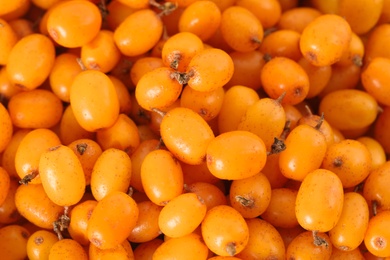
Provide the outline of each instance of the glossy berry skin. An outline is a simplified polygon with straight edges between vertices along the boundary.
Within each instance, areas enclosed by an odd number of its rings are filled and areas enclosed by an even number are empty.
[[[295,206],[295,210],[298,222],[304,229],[322,232],[326,232],[332,229],[337,223],[341,215],[343,206],[344,194],[342,184],[337,175],[330,171],[322,169],[318,169],[309,173],[302,182],[297,195]]]

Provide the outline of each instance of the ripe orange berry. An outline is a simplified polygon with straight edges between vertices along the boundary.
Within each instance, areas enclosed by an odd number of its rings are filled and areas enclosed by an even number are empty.
[[[169,201],[163,208],[160,213],[158,219],[158,224],[160,229],[163,234],[172,238],[188,235],[194,231],[201,223],[206,214],[207,207],[202,198],[198,197],[198,195],[194,193],[190,192],[191,193],[185,193],[178,196]]]
[[[179,108],[175,108],[167,112],[163,117],[160,128],[160,132],[164,143],[170,152],[179,160],[189,164],[200,164],[205,159],[207,146],[214,138],[214,134],[208,124],[201,116],[190,109],[181,107]]]
[[[352,89],[345,89],[332,92],[324,96],[320,102],[319,107],[319,113],[324,113],[329,124],[340,130],[350,130],[362,128],[370,125],[375,121],[378,111],[378,105],[375,99],[370,95],[364,91]],[[356,120],[354,115],[359,116],[359,120]]]
[[[58,241],[58,237],[52,232],[45,230],[40,230],[35,232],[28,238],[27,245],[27,255],[30,260],[33,260],[48,259],[51,247]]]
[[[337,223],[341,215],[344,201],[344,193],[341,181],[336,174],[328,170],[322,169],[318,169],[309,173],[303,180],[298,192],[295,205],[295,210],[297,219],[300,225],[307,230],[326,232],[332,229]]]
[[[49,75],[54,63],[55,57],[55,50],[52,41],[47,37],[41,34],[36,34],[36,33],[25,37],[16,43],[9,54],[8,60],[6,68],[8,77],[12,83],[21,88],[27,90],[35,89],[43,83]],[[35,72],[39,70],[39,74]]]
[[[93,211],[88,224],[87,233],[90,242],[100,249],[107,249],[114,248],[125,241],[130,234],[132,229],[135,227],[139,212],[136,202],[127,194],[119,191],[114,191],[98,202],[98,203]]]
[[[109,148],[102,153],[97,159],[93,167],[91,178],[91,190],[94,197],[97,201],[101,200],[112,192],[115,191],[127,192],[130,185],[131,175],[131,160],[127,153],[121,150],[114,148]]]
[[[0,31],[0,35],[1,39],[3,39],[0,43],[0,64],[2,65],[6,65],[8,61],[8,57],[13,47],[17,42],[18,41],[18,37],[16,33],[9,24],[8,22],[3,19],[0,18],[0,25],[1,23]]]
[[[5,256],[10,259],[25,259],[27,256],[27,243],[30,233],[27,229],[19,225],[9,225],[4,227],[0,228],[0,255]]]
[[[217,4],[212,1],[196,1],[185,8],[179,19],[178,24],[178,28],[180,32],[189,32],[193,33],[199,37],[202,41],[206,41],[212,37],[219,27],[221,20],[221,11],[218,7]]]
[[[68,229],[70,235],[72,239],[76,241],[82,245],[85,246],[90,244],[87,234],[87,229],[90,217],[98,202],[94,200],[87,200],[79,203],[71,209],[69,217],[70,217],[70,221]]]
[[[260,21],[252,12],[245,8],[240,6],[231,6],[224,10],[222,13],[220,28],[223,39],[225,40],[230,47],[237,51],[246,52],[255,50],[259,47],[264,35],[263,27]]]
[[[153,70],[143,75],[139,80],[136,87],[135,92],[135,96],[139,105],[144,109],[150,111],[154,109],[162,109],[171,105],[178,99],[181,93],[182,89],[182,84],[177,81],[173,76],[174,70],[168,67],[160,67]]]
[[[288,58],[281,57],[277,57],[272,59],[264,65],[260,75],[264,91],[268,94],[270,98],[276,99],[285,93],[285,95],[281,103],[294,105],[299,103],[303,101],[306,97],[308,93],[309,89],[309,78],[307,74],[303,68],[296,62]]]
[[[285,57],[297,61],[302,57],[302,55],[299,47],[300,33],[296,32],[297,31],[281,29],[271,33],[265,37],[261,45],[259,50],[263,53],[268,60],[275,57]]]
[[[163,32],[163,24],[160,17],[155,12],[150,9],[143,9],[135,12],[129,15],[116,29],[114,33],[114,40],[119,49],[121,53],[127,56],[135,56],[146,53],[148,51],[158,42]]]
[[[171,152],[164,150],[155,150],[148,153],[142,162],[141,171],[141,179],[144,191],[150,200],[156,204],[162,206],[166,204],[171,200],[179,195],[183,193],[183,175],[181,167],[177,159],[173,156]]]
[[[27,220],[40,228],[49,229],[53,229],[53,222],[58,220],[59,216],[64,213],[64,208],[56,204],[50,200],[45,191],[42,184],[30,184],[28,185],[22,185],[18,187],[16,192],[14,201],[18,212]]]
[[[11,140],[13,133],[13,123],[9,113],[2,103],[0,103],[0,123],[2,130],[0,136],[0,152],[2,152],[6,149],[8,144]]]
[[[330,259],[332,252],[332,246],[329,237],[326,233],[316,233],[314,234],[310,231],[304,231],[296,236],[291,242],[288,246],[286,252],[286,259],[299,259],[308,257],[310,259]]]
[[[76,76],[71,87],[70,96],[70,101],[74,115],[78,123],[86,130],[92,132],[96,131],[100,129],[112,126],[117,119],[120,110],[118,97],[114,85],[108,76],[99,71],[92,70],[88,70],[80,73]]]
[[[51,38],[60,45],[69,48],[81,47],[95,38],[99,32],[102,22],[100,11],[96,5],[89,1],[74,0],[76,1],[72,1],[60,2],[59,4],[52,6],[48,13],[47,22],[47,30]]]
[[[293,30],[299,33],[303,33],[302,32],[307,25],[316,18],[320,16],[322,13],[318,10],[314,8],[308,7],[295,7],[285,11],[282,13],[278,22],[278,28],[283,29]],[[291,2],[293,1],[288,1]]]
[[[267,155],[265,145],[261,138],[251,132],[245,131],[240,131],[232,131],[221,134],[211,141],[207,147],[206,158],[207,166],[211,173],[220,179],[231,180],[237,180],[247,178],[256,175],[261,171],[265,164]]]
[[[369,221],[368,226],[364,239],[364,243],[369,252],[378,257],[390,257],[390,248],[388,242],[390,238],[390,233],[388,228],[386,228],[390,222],[390,212],[389,210],[378,213],[378,215],[372,217]]]
[[[14,125],[21,128],[51,128],[61,121],[63,110],[63,105],[60,99],[50,91],[42,89],[33,89],[35,90],[21,92],[13,96],[9,101],[8,108],[11,119]]]
[[[232,207],[225,205],[221,205],[213,208],[208,211],[201,225],[202,236],[207,247],[216,254],[222,256],[233,256],[241,252],[247,246],[249,239],[249,229],[247,224],[241,214]]]
[[[204,92],[212,91],[224,86],[231,78],[234,72],[234,65],[232,60],[230,56],[224,51],[220,49],[214,48],[208,48],[210,49],[205,49],[193,57],[188,65],[187,70],[188,82],[188,86],[198,91],[206,91]]]
[[[338,15],[332,14],[326,14],[318,17],[308,24],[302,32],[300,40],[300,48],[303,55],[311,64],[318,66],[325,66],[333,64],[340,60],[345,50],[348,48],[352,33],[348,22]],[[316,33],[320,31],[320,34]]]
[[[84,194],[85,190],[85,177],[81,163],[73,151],[73,150],[66,146],[60,145],[61,146],[52,147],[41,155],[39,163],[39,174],[45,191],[51,200],[58,205],[63,206],[70,206],[79,202]]]
[[[266,210],[269,205],[271,198],[271,188],[270,184],[268,180],[264,174],[260,172],[254,176],[243,179],[238,180],[234,180],[231,184],[229,192],[230,205],[235,209],[245,218],[254,218],[259,216]]]
[[[348,192],[344,194],[343,209],[340,218],[335,226],[329,232],[329,236],[333,246],[341,250],[350,251],[356,249],[363,242],[365,233],[367,229],[369,218],[369,211],[367,203],[364,197],[358,193],[354,192]]]
[[[180,72],[185,72],[191,60],[195,55],[203,50],[203,43],[201,39],[197,35],[190,32],[181,32],[174,35],[167,39],[163,46],[162,51],[162,60],[165,66],[171,68]]]
[[[63,259],[67,259],[71,258],[83,260],[87,260],[88,258],[87,254],[83,247],[76,241],[71,239],[62,239],[53,244],[53,245],[50,250],[48,259],[58,260]]]

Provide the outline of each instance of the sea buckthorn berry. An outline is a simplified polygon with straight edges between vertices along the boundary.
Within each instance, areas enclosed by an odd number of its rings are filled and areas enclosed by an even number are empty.
[[[110,1],[106,6],[108,13],[105,17],[105,19],[109,28],[114,31],[120,24],[123,21],[131,14],[138,10],[139,9],[129,7],[129,6],[125,4],[120,1]]]
[[[365,233],[368,225],[369,217],[369,211],[367,203],[363,196],[358,193],[354,192],[348,192],[344,194],[343,209],[340,218],[337,223],[335,227],[331,229],[328,233],[333,246],[341,250],[350,251],[356,249],[363,242]]]
[[[348,23],[351,27],[352,31],[359,35],[366,33],[375,26],[378,21],[380,17],[383,5],[383,0],[374,1],[366,0],[355,1],[347,0],[343,0],[338,2],[338,10],[337,14],[344,18]]]
[[[48,129],[35,129],[26,134],[20,143],[17,149],[15,156],[15,166],[18,176],[22,179],[27,183],[31,181],[32,184],[37,184],[42,182],[39,175],[39,161],[42,153],[46,152],[50,148],[61,144],[60,140],[56,134],[52,131]]]
[[[206,157],[207,166],[212,174],[220,179],[231,180],[237,180],[247,178],[255,175],[259,173],[265,165],[267,154],[265,145],[261,138],[251,132],[238,130],[236,131],[232,131],[221,134],[211,141],[207,148]]]
[[[0,18],[0,36],[2,40],[0,43],[0,64],[2,65],[6,65],[8,61],[8,57],[13,47],[17,42],[18,40],[18,36],[9,24],[8,22]]]
[[[234,72],[234,65],[232,60],[230,56],[224,51],[220,49],[214,48],[204,49],[192,58],[187,68],[186,77],[188,77],[188,86],[198,91],[212,91],[219,88],[224,86],[231,78]]]
[[[135,61],[130,70],[130,76],[131,80],[134,85],[137,85],[142,76],[148,72],[149,72],[157,68],[163,67],[165,65],[160,57],[141,57]]]
[[[263,27],[260,21],[252,12],[245,8],[240,6],[231,6],[224,10],[222,13],[220,28],[223,39],[227,42],[228,45],[236,51],[246,52],[255,50],[259,47],[264,35]]]
[[[0,166],[0,204],[1,206],[6,199],[10,188],[10,181],[11,183],[10,177],[6,170],[2,167]]]
[[[134,188],[138,191],[143,192],[143,188],[141,178],[141,171],[142,163],[146,155],[150,152],[157,149],[160,145],[160,141],[156,139],[152,139],[150,140],[145,140],[140,143],[140,144],[134,151],[130,156],[132,164],[131,185]]]
[[[279,160],[279,166],[282,173],[285,177],[295,180],[302,181],[308,173],[319,168],[320,167],[326,152],[327,146],[325,137],[317,128],[304,124],[296,127],[290,132],[285,141],[286,149],[280,153]]]
[[[18,0],[12,2],[2,1],[2,8],[0,12],[0,16],[6,16],[10,14],[11,14],[16,11],[20,8],[22,7],[27,3],[29,3],[29,1],[23,0]]]
[[[364,243],[369,252],[378,257],[390,257],[390,245],[389,247],[390,233],[387,227],[390,222],[390,210],[385,211],[381,212],[377,215],[372,217],[369,221],[368,226],[364,239]]]
[[[101,200],[109,194],[114,191],[118,191],[127,192],[130,184],[131,176],[131,160],[127,153],[121,150],[115,148],[111,148],[104,151],[98,158],[94,165],[91,177],[91,187],[92,193],[94,197],[97,201]]]
[[[32,0],[31,2],[36,6],[42,9],[46,10],[50,8],[52,6],[60,1],[61,0]]]
[[[27,229],[19,225],[9,225],[4,227],[0,228],[0,255],[5,256],[10,259],[25,259],[27,256],[27,243],[30,233]]]
[[[276,228],[266,221],[258,218],[245,219],[249,229],[249,238],[248,243],[244,249],[239,254],[235,255],[241,259],[285,259],[285,246],[282,238]]]
[[[231,207],[226,205],[221,205],[213,208],[208,211],[201,225],[201,230],[203,239],[208,248],[217,255],[224,256],[233,256],[241,252],[245,248],[248,243],[249,237],[249,229],[247,224],[242,216],[238,211]]]
[[[351,38],[351,29],[347,21],[346,21],[341,17],[334,14],[324,14],[315,19],[306,26],[301,35],[300,42],[300,48],[303,55],[311,64],[318,66],[325,66],[333,64],[340,60],[344,52],[348,48]],[[319,35],[318,32],[322,32]]]
[[[241,85],[257,90],[261,88],[261,82],[258,74],[262,69],[265,63],[264,56],[261,52],[255,50],[250,52],[239,52],[235,51],[230,53],[229,54],[233,61],[234,65],[234,72],[232,77],[229,82],[225,86],[226,88],[230,88],[237,85]]]
[[[237,130],[239,124],[242,118],[245,114],[248,108],[259,100],[259,96],[255,90],[245,86],[238,85],[230,88],[225,92],[224,98],[220,112],[218,116],[218,126],[220,133],[229,132],[227,131]]]
[[[148,200],[140,202],[136,204],[139,210],[139,214],[136,225],[131,232],[128,238],[129,241],[135,243],[142,243],[153,240],[158,237],[161,233],[158,223],[159,216],[161,211],[163,207],[159,206],[152,202]]]
[[[160,131],[162,120],[165,114],[171,110],[175,108],[181,107],[180,106],[180,99],[177,99],[173,104],[169,106],[162,109],[156,110],[155,109],[155,113],[150,113],[149,116],[148,122],[147,124],[152,131],[157,135],[160,136],[161,132]],[[141,111],[141,115],[142,117],[142,113]],[[150,112],[152,111],[147,111]],[[161,114],[160,112],[161,110]]]
[[[188,185],[186,182],[185,189],[186,191],[194,193],[199,197],[200,197],[203,202],[206,206],[208,210],[216,206],[221,205],[227,205],[227,200],[225,194],[215,185],[210,183],[204,182],[196,182]]]
[[[33,260],[48,259],[51,247],[58,241],[58,237],[52,232],[45,230],[40,230],[35,232],[28,238],[27,245],[27,255],[30,260]]]
[[[363,58],[365,50],[364,44],[362,40],[358,35],[353,32],[349,46],[345,52],[343,54],[341,58],[336,64],[339,65],[344,66],[348,65],[353,64],[357,66],[362,66],[363,64]]]
[[[88,131],[93,132],[103,128],[109,127],[113,125],[117,119],[120,110],[118,97],[114,85],[108,76],[99,71],[92,70],[88,70],[80,73],[76,76],[71,87],[70,96],[70,101],[74,115],[77,121],[81,126],[83,128]]]
[[[180,32],[190,32],[198,36],[202,41],[206,41],[211,38],[220,26],[221,18],[221,11],[218,7],[217,4],[212,1],[196,1],[190,5],[185,8],[178,22],[178,28]]]
[[[108,249],[104,250],[100,249],[93,244],[90,244],[88,252],[89,259],[93,260],[94,259],[135,259],[134,256],[133,250],[130,244],[126,239],[125,241],[117,246],[111,249]]]
[[[129,90],[123,82],[118,78],[116,76],[108,75],[108,76],[112,82],[116,91],[118,97],[120,109],[120,113],[123,113],[129,115],[131,111],[132,105],[132,101],[131,96]]]
[[[205,121],[209,121],[217,117],[221,109],[224,98],[225,93],[224,88],[219,88],[213,91],[207,92],[197,91],[189,87],[185,87],[181,94],[180,101],[181,107],[189,108],[203,117]]]
[[[64,110],[60,123],[59,130],[59,136],[62,143],[62,144],[67,145],[79,139],[88,139],[95,140],[96,134],[97,133],[88,131],[81,127],[81,126],[78,122],[73,112],[72,106],[68,105]],[[70,132],[69,129],[73,129]]]
[[[284,110],[281,104],[283,97],[282,96],[276,100],[269,98],[263,98],[259,100],[254,104],[247,109],[245,114],[242,118],[238,126],[238,130],[248,131],[255,134],[260,137],[263,141],[268,151],[270,151],[275,139],[279,137],[282,133],[286,122],[286,118]]]
[[[304,69],[308,76],[309,80],[309,87],[310,85],[306,98],[312,98],[318,95],[327,85],[331,78],[332,74],[332,68],[329,64],[329,66],[315,66],[310,63],[307,59],[303,58],[301,58],[298,62],[299,65]]]
[[[206,245],[204,244],[200,235],[195,233],[191,233],[191,234],[184,236],[176,238],[172,238],[166,241],[159,246],[155,251],[153,255],[153,260],[176,259],[201,260],[207,260],[209,251]]]
[[[121,53],[127,56],[135,56],[143,54],[152,49],[154,45],[158,42],[162,35],[163,31],[163,24],[161,20],[160,16],[150,9],[143,9],[135,12],[131,14],[118,26],[114,32],[114,40],[119,49]]]
[[[8,76],[11,82],[17,86],[26,90],[31,90],[40,86],[46,79],[49,75],[54,63],[55,57],[55,50],[52,41],[46,36],[39,34],[33,34],[23,38],[16,43],[9,54],[8,60],[6,68]],[[41,73],[36,73],[37,70]]]
[[[183,175],[181,167],[177,159],[173,156],[171,152],[164,150],[154,150],[147,154],[142,163],[141,170],[141,179],[144,191],[150,200],[156,204],[162,206],[166,204],[171,200],[179,195],[183,193]]]
[[[0,124],[2,131],[1,130],[0,141],[0,152],[2,152],[6,149],[9,142],[11,141],[13,133],[13,123],[9,113],[2,103],[0,103]]]
[[[376,26],[369,35],[367,39],[367,41],[365,45],[365,52],[364,61],[367,65],[373,58],[377,57],[390,58],[390,53],[388,49],[385,47],[387,46],[390,39],[390,24],[381,24],[383,25]]]
[[[363,71],[361,74],[361,78],[364,89],[372,96],[377,100],[377,102],[386,106],[390,106],[390,77],[385,71],[390,68],[390,59],[386,58],[377,57],[372,60]]]
[[[321,125],[318,129],[325,137],[328,146],[334,143],[334,136],[332,126],[323,118],[317,115],[313,115],[310,111],[309,115],[303,116],[298,120],[298,125],[305,124],[315,127],[321,122]]]
[[[77,60],[78,57],[76,55],[69,53],[64,53],[57,56],[54,62],[54,64],[49,76],[50,84],[53,93],[57,95],[62,101],[70,103],[70,90],[73,80],[76,75],[82,71],[82,69],[78,63]]]
[[[18,221],[22,218],[21,214],[19,213],[15,204],[15,194],[19,186],[19,182],[15,179],[11,179],[10,182],[10,186],[6,197],[2,204],[0,204],[0,225],[16,223]]]
[[[51,38],[60,45],[69,48],[81,47],[95,38],[100,30],[102,22],[101,13],[96,5],[89,1],[73,0],[75,1],[66,1],[53,6],[49,10],[49,14],[47,18],[47,30]]]
[[[22,128],[49,128],[54,126],[61,121],[63,110],[63,106],[61,101],[53,92],[42,89],[33,89],[35,90],[21,92],[13,96],[10,100],[8,106],[8,110],[12,121],[15,126]]]
[[[327,150],[324,158],[322,164],[322,168],[329,170],[337,174],[340,179],[342,183],[344,188],[349,188],[358,185],[360,182],[364,181],[369,174],[371,170],[372,162],[371,155],[367,147],[358,141],[350,139],[346,139],[334,144],[330,145]]]
[[[174,70],[171,68],[165,67],[161,67],[153,70],[143,75],[138,82],[135,91],[135,96],[139,105],[143,108],[150,111],[154,109],[161,109],[169,106],[173,104],[179,97],[182,90],[182,84],[177,81],[173,76]]]
[[[371,168],[372,170],[377,168],[386,162],[386,155],[384,150],[381,144],[375,139],[371,137],[365,136],[363,136],[356,139],[356,140],[365,145],[368,149],[371,155],[372,163]]]
[[[119,114],[116,122],[110,127],[102,129],[97,131],[96,135],[96,139],[99,144],[104,151],[110,148],[114,148],[122,150],[130,154],[137,148],[140,142],[140,138],[137,127],[134,121],[125,114]]]
[[[194,193],[190,192],[191,193],[185,193],[178,196],[169,201],[163,208],[160,213],[158,219],[158,224],[162,233],[172,238],[188,235],[194,231],[201,223],[206,214],[207,207],[202,198],[198,197],[198,195]]]
[[[382,113],[380,113],[374,127],[374,136],[377,141],[379,141],[382,146],[387,154],[389,154],[390,152],[390,131],[388,131],[388,130],[390,126],[390,107],[385,107]]]
[[[82,246],[76,241],[71,239],[62,239],[53,244],[53,245],[50,250],[48,259],[52,260],[69,259],[75,258],[73,259],[87,260],[88,256],[86,252]]]
[[[322,259],[320,260],[330,259],[332,252],[332,246],[329,237],[326,233],[316,233],[314,238],[311,231],[304,231],[295,237],[288,246],[286,252],[286,259],[306,259],[304,258],[313,259]]]
[[[390,178],[390,162],[388,161],[371,172],[367,178],[364,183],[363,190],[363,196],[367,201],[369,205],[372,215],[375,215],[376,211],[390,210],[390,193],[388,188],[386,184]]]
[[[185,72],[192,58],[197,54],[203,50],[203,43],[201,39],[196,35],[190,32],[181,32],[174,35],[167,39],[163,46],[162,51],[162,59],[165,66],[181,72]]]
[[[68,231],[72,239],[73,239],[82,245],[85,246],[89,245],[90,242],[87,235],[87,229],[89,220],[93,211],[97,205],[97,201],[93,200],[87,200],[77,204],[76,206],[71,209],[69,217],[70,217],[70,221]]]
[[[79,202],[84,194],[85,190],[85,177],[81,163],[73,151],[73,150],[66,146],[60,145],[61,146],[52,147],[41,155],[39,163],[39,175],[46,193],[51,200],[58,205],[63,206],[70,206]]]
[[[297,191],[287,188],[280,188],[276,189],[272,189],[271,194],[271,198],[267,208],[260,217],[275,227],[292,228],[299,225],[295,213],[295,203],[297,195]]]
[[[98,202],[98,203],[93,211],[88,224],[87,232],[90,242],[100,249],[109,249],[117,246],[125,241],[130,234],[132,229],[135,227],[139,212],[136,202],[127,194],[119,191],[114,191]]]
[[[359,82],[361,75],[362,68],[353,64],[343,66],[339,66],[337,63],[332,66],[332,72],[329,80],[326,85],[319,94],[319,97],[323,98],[327,94],[338,90],[347,89],[352,89],[356,88]]]
[[[37,226],[41,228],[48,229],[53,229],[53,222],[55,222],[64,211],[64,208],[56,204],[50,200],[45,191],[42,184],[30,184],[28,185],[20,185],[17,190],[15,194],[15,204],[18,211],[22,216],[30,222]]]
[[[324,96],[320,102],[319,107],[319,113],[324,113],[329,124],[340,130],[350,130],[362,128],[371,125],[376,119],[378,111],[378,105],[375,99],[370,95],[364,91],[352,89],[348,89],[344,90],[340,90],[332,92]],[[359,120],[355,120],[358,116]]]
[[[295,7],[282,13],[278,22],[277,27],[281,29],[293,30],[299,33],[303,33],[302,32],[307,25],[316,18],[320,16],[322,13],[316,9],[315,8],[307,7]]]
[[[270,98],[276,99],[284,93],[286,93],[281,103],[294,105],[299,103],[305,99],[308,93],[309,89],[309,78],[307,74],[303,68],[296,62],[288,58],[282,57],[277,57],[272,59],[264,65],[260,75],[262,84],[264,91],[268,94]]]
[[[231,206],[235,209],[245,218],[253,218],[257,217],[263,213],[267,208],[270,202],[271,198],[271,187],[269,182],[265,175],[261,173],[259,173],[253,176],[243,179],[238,180],[234,180],[231,184],[230,188],[229,197]]]
[[[115,44],[114,39],[114,32],[107,30],[100,30],[96,36],[89,42],[85,44],[81,47],[81,59],[83,63],[87,69],[92,69],[101,71],[106,73],[112,70],[119,61],[121,57],[121,54],[118,48]]]
[[[172,154],[179,160],[189,164],[200,164],[205,159],[207,146],[209,145],[210,141],[214,139],[214,135],[210,127],[207,123],[201,116],[190,109],[178,107],[167,112],[164,116],[161,123],[160,130],[161,136],[165,145]]]
[[[341,181],[336,174],[328,170],[322,169],[318,169],[309,173],[304,179],[298,191],[295,206],[295,210],[298,222],[301,226],[307,230],[326,232],[332,229],[340,218],[343,206],[344,197],[344,193]]]
[[[264,54],[267,59],[270,59],[276,57],[284,57],[289,58],[297,62],[302,56],[301,52],[299,47],[300,33],[296,32],[297,31],[281,29],[271,33],[265,37],[261,45],[259,50]]]
[[[251,11],[260,21],[264,28],[268,28],[272,27],[279,21],[281,14],[281,8],[280,4],[278,0],[267,0],[263,1],[249,0],[238,0],[236,3],[237,6],[240,6],[245,8]]]

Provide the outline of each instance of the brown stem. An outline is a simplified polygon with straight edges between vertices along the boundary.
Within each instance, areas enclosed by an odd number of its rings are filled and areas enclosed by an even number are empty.
[[[35,178],[37,177],[39,173],[38,172],[37,170],[33,170],[30,174],[25,175],[24,178],[19,181],[19,184],[27,185],[30,182]]]

